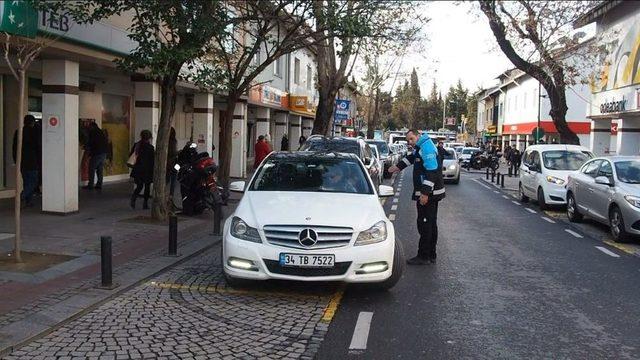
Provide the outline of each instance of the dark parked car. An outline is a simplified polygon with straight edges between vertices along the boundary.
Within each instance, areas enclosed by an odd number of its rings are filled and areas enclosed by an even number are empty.
[[[369,172],[370,176],[376,187],[379,186],[379,173],[384,170],[380,168],[377,161],[373,161],[374,155],[366,142],[360,138],[338,137],[331,138],[320,136],[310,136],[300,149],[300,151],[307,151],[327,153],[333,152],[340,153],[350,153],[358,156]]]
[[[398,156],[392,153],[389,147],[385,141],[381,140],[367,139],[369,140],[364,140],[368,143],[376,146],[380,155],[380,157],[384,164],[383,175],[385,179],[391,177],[391,174],[388,173],[388,169],[392,166],[397,164],[398,160]]]

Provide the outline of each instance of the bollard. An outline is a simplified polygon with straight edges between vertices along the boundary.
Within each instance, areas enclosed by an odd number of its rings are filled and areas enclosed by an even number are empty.
[[[169,217],[169,238],[168,251],[167,255],[170,256],[177,256],[177,218],[174,214]]]
[[[496,185],[500,185],[501,178],[501,174],[502,173],[498,172],[497,173]]]
[[[219,236],[221,235],[221,231],[222,213],[222,207],[220,203],[216,203],[214,206],[214,232],[213,230],[214,235]]]
[[[508,176],[511,177],[512,177],[512,168],[510,165],[508,168]]]
[[[494,183],[495,181],[495,172],[492,172],[491,175],[491,182]]]
[[[108,289],[112,289],[118,286],[114,284],[112,280],[112,238],[109,236],[101,236],[101,284],[98,288]]]
[[[501,184],[501,188],[505,188],[505,182],[504,184],[505,179],[505,175],[503,173],[502,175]]]
[[[486,173],[486,180],[489,180],[489,169],[487,166]]]

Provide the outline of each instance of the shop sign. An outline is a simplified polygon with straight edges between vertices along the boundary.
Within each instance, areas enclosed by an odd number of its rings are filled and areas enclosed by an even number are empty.
[[[617,120],[612,120],[611,123],[611,135],[617,135],[618,131],[618,124]]]
[[[451,126],[455,126],[456,124],[456,119],[453,117],[449,117],[445,119],[445,125]]]
[[[283,100],[286,96],[286,94],[280,90],[270,86],[266,85],[262,85],[262,103],[279,106],[283,105]]]
[[[497,129],[498,128],[494,125],[492,125],[487,127],[487,133],[492,133],[490,134],[496,133]]]
[[[0,31],[10,34],[31,38],[35,38],[37,33],[38,19],[37,12],[31,7],[27,1],[20,1],[16,0],[12,1],[7,1],[0,2]]]
[[[614,113],[626,111],[626,99],[622,98],[624,99],[617,101],[613,101],[602,103],[600,106],[600,113],[604,114],[607,113]]]
[[[336,99],[335,101],[335,105],[334,120],[336,123],[341,122],[348,119],[350,114],[349,107],[350,109],[350,100],[340,99]]]
[[[304,112],[307,111],[308,105],[308,98],[305,96],[291,96],[291,103],[290,105],[291,109]]]

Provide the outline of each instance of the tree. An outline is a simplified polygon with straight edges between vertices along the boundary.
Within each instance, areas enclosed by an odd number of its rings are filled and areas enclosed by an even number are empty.
[[[436,130],[438,125],[442,118],[442,112],[443,108],[442,104],[442,100],[439,94],[437,86],[434,79],[432,86],[429,96],[426,101],[426,121],[425,128]]]
[[[467,119],[465,126],[465,131],[471,135],[475,135],[477,131],[477,106],[478,98],[476,94],[478,94],[479,90],[475,92],[477,93],[473,93],[468,96],[466,105],[467,111],[466,115]]]
[[[591,2],[573,1],[575,2],[521,0],[509,2],[490,0],[480,0],[480,8],[487,18],[491,29],[501,50],[514,65],[540,82],[548,94],[551,106],[550,115],[563,143],[580,144],[577,135],[570,129],[566,120],[567,106],[565,92],[568,85],[572,84],[580,73],[579,67],[566,56],[583,45],[580,40],[580,33],[573,36],[571,25],[597,3]]]
[[[383,1],[313,0],[313,21],[318,31],[314,39],[316,51],[319,97],[318,105],[312,133],[317,134],[327,135],[331,127],[331,121],[333,114],[336,94],[345,84],[351,73],[361,51],[371,39],[383,40],[390,43],[401,42],[416,36],[419,22],[423,19],[415,12],[420,3],[405,0]]]

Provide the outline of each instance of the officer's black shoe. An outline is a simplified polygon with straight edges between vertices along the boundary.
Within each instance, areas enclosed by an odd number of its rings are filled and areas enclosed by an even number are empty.
[[[428,265],[430,260],[417,256],[407,260],[407,264],[410,265]]]

